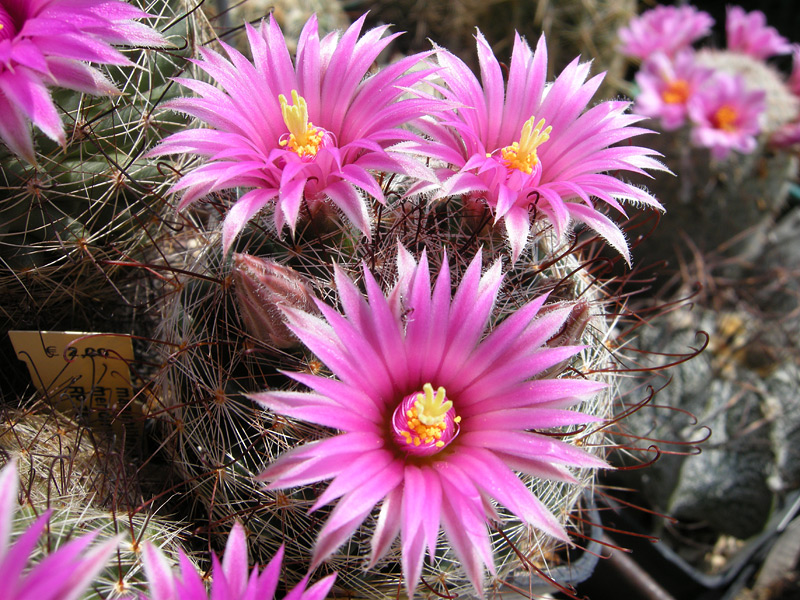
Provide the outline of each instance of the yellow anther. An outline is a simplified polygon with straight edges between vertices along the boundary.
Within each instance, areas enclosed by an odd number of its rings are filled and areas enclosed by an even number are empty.
[[[534,166],[538,164],[537,148],[549,139],[552,129],[551,125],[545,128],[545,120],[541,119],[534,125],[536,117],[530,117],[523,126],[519,142],[515,142],[501,149],[501,153],[506,166],[510,168],[515,168],[527,174],[531,174]]]
[[[727,104],[724,104],[715,112],[711,119],[713,123],[716,127],[725,131],[734,131],[737,129],[736,124],[738,117],[738,113],[735,108]]]
[[[441,448],[445,446],[444,442],[440,441],[437,441],[435,445],[437,448]]]
[[[461,421],[461,416],[458,416],[454,418],[454,423],[460,423]]]
[[[682,104],[686,103],[690,95],[690,90],[689,83],[685,80],[674,80],[669,82],[667,86],[661,94],[663,101],[668,104]]]
[[[324,132],[308,121],[308,115],[307,104],[304,98],[299,95],[295,89],[291,91],[292,105],[288,104],[286,97],[282,93],[278,97],[281,107],[282,117],[289,131],[288,139],[283,139],[279,142],[281,146],[286,146],[301,157],[315,157],[324,137]]]

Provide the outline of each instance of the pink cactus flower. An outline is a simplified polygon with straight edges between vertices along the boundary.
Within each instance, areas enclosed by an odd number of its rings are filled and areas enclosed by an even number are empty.
[[[759,59],[764,59],[774,55],[792,53],[792,46],[788,40],[779,34],[775,28],[766,25],[766,18],[763,12],[757,10],[747,13],[739,6],[727,6],[726,31],[728,50],[744,53]]]
[[[33,164],[36,160],[29,123],[34,125],[50,138],[65,147],[66,143],[64,128],[48,87],[57,86],[91,94],[104,95],[117,93],[116,88],[102,73],[86,63],[126,65],[131,63],[110,44],[120,44],[153,47],[166,45],[164,39],[157,32],[134,20],[149,17],[146,13],[124,2],[113,0],[3,0],[0,4],[0,138],[11,151]]]
[[[686,123],[689,101],[699,88],[712,77],[713,71],[696,65],[693,52],[685,51],[677,54],[673,60],[661,53],[656,53],[643,65],[635,78],[641,92],[636,97],[635,108],[640,114],[659,119],[664,130],[674,130]]]
[[[769,144],[777,148],[791,148],[800,146],[800,121],[794,121],[783,126],[771,135],[769,139]]]
[[[216,556],[212,555],[212,580],[210,597],[200,576],[191,561],[181,552],[179,557],[180,575],[173,572],[171,565],[162,552],[148,542],[144,543],[143,560],[148,582],[149,595],[143,596],[142,600],[236,600],[273,600],[280,577],[280,571],[283,555],[283,545],[261,573],[256,565],[248,575],[248,556],[245,532],[241,524],[236,523],[230,532],[221,564]],[[333,574],[319,581],[307,590],[308,575],[285,596],[285,600],[324,600],[337,577]]]
[[[618,101],[601,102],[586,111],[587,106],[602,80],[602,75],[586,80],[591,65],[573,60],[551,85],[546,84],[547,52],[544,36],[539,40],[535,53],[517,34],[506,87],[501,66],[481,33],[476,37],[482,83],[461,60],[443,49],[438,52],[444,97],[457,108],[435,122],[419,124],[434,141],[415,149],[449,165],[437,173],[442,183],[438,196],[465,194],[483,198],[494,213],[495,221],[503,221],[514,262],[528,242],[532,216],[547,219],[560,239],[574,220],[594,229],[630,262],[628,246],[620,227],[595,206],[601,201],[625,215],[620,199],[662,209],[658,201],[644,191],[619,179],[616,174],[622,170],[645,174],[644,168],[663,169],[663,165],[651,157],[656,151],[622,143],[649,130],[631,126],[644,118],[627,112],[630,103]]]
[[[788,87],[795,96],[800,97],[800,45],[796,44],[792,46],[792,69],[787,82]]]
[[[654,53],[659,52],[671,57],[681,51],[690,47],[693,42],[707,35],[714,23],[713,18],[707,13],[699,10],[692,6],[657,6],[656,8],[646,11],[637,18],[632,19],[627,27],[621,28],[618,33],[621,43],[621,51],[626,55],[647,61]]]
[[[743,77],[716,73],[713,80],[695,94],[689,104],[689,115],[694,124],[691,134],[692,143],[698,146],[710,148],[713,157],[718,160],[726,159],[731,149],[747,154],[756,148],[757,142],[756,138],[760,132],[760,119],[766,108],[764,90],[747,91]]]
[[[105,566],[119,543],[119,538],[113,538],[90,547],[98,534],[92,533],[77,538],[58,548],[36,564],[31,564],[30,557],[49,520],[50,510],[43,514],[11,545],[13,517],[18,500],[18,481],[16,465],[13,461],[0,470],[0,583],[0,596],[5,600],[79,600]]]
[[[399,533],[402,540],[402,568],[409,597],[419,581],[425,549],[434,557],[440,526],[478,593],[482,593],[484,565],[495,572],[486,521],[499,519],[488,499],[496,500],[527,524],[564,541],[566,530],[515,474],[514,470],[549,479],[575,482],[567,467],[590,468],[607,466],[598,456],[535,430],[595,422],[598,418],[567,409],[606,386],[583,378],[537,379],[542,372],[569,359],[582,348],[575,346],[548,347],[545,343],[560,331],[571,312],[569,305],[539,314],[546,297],[529,302],[484,336],[502,279],[500,260],[481,276],[481,253],[470,263],[453,298],[446,256],[433,286],[425,252],[418,263],[404,248],[398,248],[398,282],[386,298],[365,266],[366,299],[342,270],[335,269],[335,281],[344,314],[318,300],[324,319],[295,309],[284,309],[291,329],[330,369],[336,378],[300,373],[287,374],[312,392],[266,391],[251,398],[277,413],[339,430],[340,434],[290,450],[259,476],[274,490],[332,479],[311,510],[339,500],[319,534],[311,564],[316,567],[342,545],[380,502],[381,507],[372,541],[371,566],[384,556]]]
[[[171,108],[195,116],[212,128],[185,130],[169,137],[149,155],[192,153],[207,159],[176,182],[173,192],[183,191],[179,210],[214,191],[239,187],[248,189],[228,212],[223,225],[223,244],[226,252],[247,221],[267,205],[275,202],[274,223],[279,232],[287,222],[293,232],[303,200],[312,206],[330,199],[360,231],[370,236],[370,214],[362,192],[384,203],[383,191],[370,170],[401,172],[422,168],[404,155],[391,153],[392,145],[418,137],[402,127],[406,122],[442,108],[435,100],[415,97],[401,98],[407,88],[430,74],[427,68],[409,72],[425,55],[414,55],[367,76],[376,58],[398,34],[382,37],[388,27],[377,27],[359,37],[365,17],[360,18],[341,35],[331,34],[320,40],[315,16],[302,29],[294,64],[277,22],[271,17],[258,30],[246,25],[254,63],[222,42],[229,60],[210,50],[201,48],[202,60],[196,64],[219,82],[223,90],[193,79],[177,79],[199,96],[169,102]]]

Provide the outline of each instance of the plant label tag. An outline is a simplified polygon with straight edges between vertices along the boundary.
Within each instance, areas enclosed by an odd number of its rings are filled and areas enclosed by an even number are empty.
[[[105,426],[116,430],[123,425],[116,418],[132,401],[133,393],[129,366],[134,359],[132,343],[130,336],[117,334],[99,334],[79,332],[9,331],[9,336],[18,358],[26,363],[33,382],[38,391],[55,407],[68,416],[88,415],[89,424]]]

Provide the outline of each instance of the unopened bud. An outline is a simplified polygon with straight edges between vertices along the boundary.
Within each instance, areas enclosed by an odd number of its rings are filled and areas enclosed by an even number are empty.
[[[592,317],[589,303],[585,300],[580,300],[572,306],[569,314],[558,331],[545,342],[546,346],[551,348],[574,345],[580,345],[584,332]],[[538,376],[542,378],[554,377],[565,367],[568,361],[564,361],[548,369]],[[544,306],[540,311],[540,315],[562,306],[555,304]]]
[[[573,305],[569,314],[559,330],[547,340],[546,345],[549,347],[556,347],[579,344],[585,330],[591,318],[589,301],[584,300],[579,300]],[[540,316],[548,311],[549,306],[546,304],[540,312]],[[559,305],[551,305],[555,308]]]
[[[236,294],[244,326],[250,335],[277,348],[289,348],[299,345],[299,341],[286,325],[281,307],[292,307],[306,312],[317,313],[312,288],[310,282],[290,267],[281,265],[274,261],[245,254],[235,253],[233,257],[234,262],[233,275]]]

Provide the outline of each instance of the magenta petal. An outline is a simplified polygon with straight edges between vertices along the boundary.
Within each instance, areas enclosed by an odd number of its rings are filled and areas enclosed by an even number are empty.
[[[383,501],[376,525],[375,532],[371,541],[371,553],[368,568],[372,568],[389,550],[392,543],[400,532],[402,521],[401,503],[404,489],[399,485],[387,495]]]
[[[372,452],[363,454],[348,464],[335,478],[308,511],[312,512],[344,495],[357,492],[359,488],[375,477],[385,477],[385,469],[395,469],[394,458],[391,452],[382,449]]]
[[[512,208],[504,217],[504,224],[509,242],[512,252],[512,263],[516,262],[527,243],[530,230],[530,223],[527,209]]]
[[[469,410],[463,409],[463,414],[478,414],[489,411],[527,407],[534,407],[562,401],[573,404],[576,399],[589,397],[608,387],[605,383],[588,380],[561,378],[563,379],[544,379],[525,382],[506,389],[498,394],[493,394],[485,397],[479,402],[469,406]]]
[[[343,497],[339,502],[320,532],[312,560],[312,568],[316,567],[336,550],[353,532],[371,511],[375,504],[383,498],[402,481],[402,466],[397,464],[384,470],[380,476],[369,481],[358,490]]]
[[[616,250],[622,254],[628,264],[632,262],[626,239],[619,226],[605,216],[593,209],[577,203],[569,203],[568,208],[569,212],[575,219],[584,223],[594,230],[610,243]]]
[[[436,464],[437,470],[442,478],[442,520],[443,528],[456,554],[462,563],[470,580],[479,596],[483,597],[483,566],[487,565],[493,573],[494,568],[488,534],[486,527],[482,500],[477,490],[465,475],[454,464]]]
[[[169,563],[163,553],[152,545],[149,541],[145,541],[143,549],[143,557],[144,569],[149,585],[150,600],[172,600],[175,596],[175,580]]]
[[[579,467],[607,468],[607,463],[601,459],[569,444],[538,434],[523,432],[495,431],[486,430],[463,433],[462,437],[465,444],[515,455],[523,458],[546,459],[552,462]]]
[[[247,546],[244,529],[240,523],[236,521],[228,537],[223,558],[222,569],[230,591],[233,596],[242,596],[247,586],[248,574],[248,557]]]
[[[195,566],[189,559],[182,550],[179,549],[179,559],[181,578],[180,582],[175,581],[176,588],[179,597],[183,600],[206,600],[207,595],[205,586]]]
[[[349,386],[337,380],[326,377],[312,375],[304,373],[286,373],[287,376],[309,387],[319,394],[323,395],[344,407],[352,409],[365,418],[375,423],[382,423],[382,412],[372,399],[360,389]],[[261,395],[256,394],[249,397],[256,399]]]
[[[294,485],[300,485],[300,483],[286,483],[285,479],[299,472],[304,472],[320,464],[326,465],[337,473],[341,470],[341,465],[355,455],[376,450],[384,446],[384,442],[377,434],[370,432],[361,432],[343,434],[335,437],[310,443],[294,449],[284,454],[257,477],[259,480],[266,481],[274,480],[273,489]],[[317,478],[309,481],[317,481],[327,479],[333,475],[311,474]]]
[[[362,431],[370,427],[371,423],[363,418],[358,412],[345,408],[322,395],[298,392],[268,392],[260,394],[255,394],[250,397],[264,406],[284,415],[344,431]]]
[[[473,415],[470,419],[468,425],[476,430],[502,430],[537,429],[541,430],[556,427],[561,427],[603,421],[600,418],[570,410],[537,408],[500,410]]]
[[[421,471],[425,493],[425,508],[422,518],[422,524],[431,563],[433,562],[437,545],[438,534],[440,525],[440,519],[442,499],[442,485],[439,477],[433,469],[427,466],[423,466]]]
[[[426,546],[425,532],[423,528],[423,516],[428,509],[426,505],[427,495],[422,474],[419,468],[413,465],[405,465],[403,495],[401,508],[402,514],[402,565],[407,593],[411,597],[420,575]]]
[[[365,202],[353,186],[345,181],[340,181],[329,185],[324,190],[334,203],[361,232],[369,239],[371,234],[370,229],[370,221]]]
[[[15,460],[10,460],[0,472],[0,563],[1,565],[9,549],[9,545],[12,528],[12,521],[15,507],[17,503],[18,485],[18,479]]]
[[[233,242],[248,221],[269,202],[274,199],[277,194],[275,191],[254,190],[244,195],[231,209],[225,219],[223,225],[223,251],[226,255],[230,249]]]
[[[118,93],[117,88],[99,71],[82,63],[64,59],[54,58],[48,58],[48,69],[57,82],[59,86],[91,94],[109,95]]]
[[[49,519],[50,510],[38,518],[16,541],[6,554],[2,563],[0,563],[0,581],[16,582],[20,579],[20,575],[25,567],[29,557]]]
[[[266,600],[273,600],[280,578],[280,571],[285,549],[283,543],[274,556],[264,569],[259,578],[257,588],[259,592],[259,598]]]
[[[336,572],[319,581],[302,594],[301,600],[325,600],[328,596],[330,590],[334,584],[337,576]]]
[[[540,459],[528,458],[523,458],[501,452],[493,451],[493,453],[505,463],[510,468],[516,471],[546,480],[557,481],[573,484],[577,484],[578,480],[571,473],[568,468],[548,461],[547,458]]]
[[[2,94],[0,94],[0,113],[3,117],[0,121],[0,137],[10,150],[30,163],[35,165],[36,159],[28,122],[24,114],[20,111]]]
[[[66,139],[60,117],[56,109],[49,92],[40,79],[27,70],[20,68],[15,72],[7,71],[0,73],[0,92],[29,119],[50,138],[64,146],[66,145]]]
[[[101,543],[82,555],[79,560],[72,563],[73,570],[71,574],[63,585],[64,590],[58,596],[58,600],[77,600],[82,597],[89,587],[95,582],[98,575],[107,565],[109,560],[116,550],[122,536],[118,536]],[[27,589],[33,598],[39,597],[32,588]],[[48,568],[44,560],[39,566],[44,569]],[[59,552],[67,551],[67,547],[59,548]],[[36,573],[35,569],[29,576],[33,579]],[[54,568],[55,573],[65,569]]]
[[[556,538],[564,541],[568,539],[564,528],[512,471],[495,455],[490,451],[477,448],[472,448],[459,454],[454,460],[470,478],[476,486],[507,507],[522,520]]]

